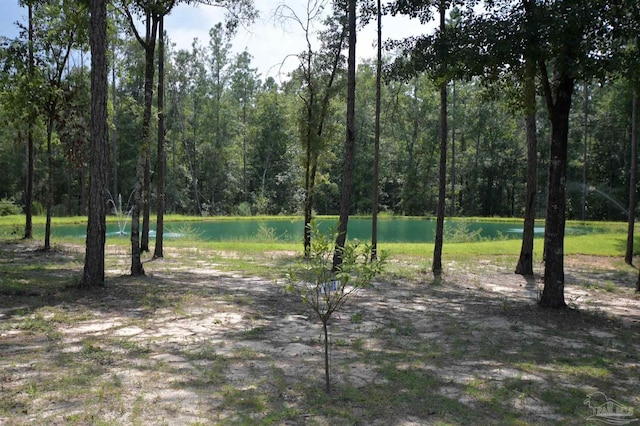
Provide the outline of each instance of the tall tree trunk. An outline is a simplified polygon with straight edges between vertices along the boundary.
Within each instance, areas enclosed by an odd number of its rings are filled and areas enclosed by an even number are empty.
[[[440,278],[442,274],[442,254],[444,225],[446,187],[446,168],[447,146],[448,133],[447,124],[447,82],[445,79],[440,85],[440,150],[439,173],[439,193],[436,211],[436,229],[432,270],[434,278]],[[446,5],[444,1],[440,1],[440,31],[443,37],[446,29],[445,20]]]
[[[305,170],[305,200],[304,219],[305,223],[304,236],[304,248],[305,258],[307,258],[310,252],[311,242],[311,222],[313,218],[313,210],[314,194],[315,180],[317,169],[317,154],[311,152],[311,147],[307,146],[308,153],[307,151]]]
[[[527,276],[533,275],[533,259],[535,220],[536,210],[537,182],[537,140],[536,117],[536,95],[535,80],[536,68],[535,61],[528,59],[525,66],[526,70],[524,97],[526,117],[527,170],[527,175],[524,218],[522,244],[519,259],[515,271],[516,274]]]
[[[243,89],[242,112],[242,134],[243,156],[243,201],[246,202],[247,200],[247,87],[246,87],[248,83],[245,80]],[[264,194],[264,184],[263,186],[263,196]]]
[[[632,120],[631,143],[631,166],[629,182],[629,202],[628,225],[627,242],[626,247],[625,262],[630,265],[633,263],[634,243],[635,212],[637,205],[637,183],[638,129],[638,107],[637,90],[634,88],[632,102]]]
[[[305,151],[305,189],[304,212],[304,220],[303,243],[304,254],[305,258],[308,258],[310,253],[311,239],[312,202],[311,171],[311,142],[308,136]]]
[[[117,97],[116,74],[116,48],[114,43],[112,57],[113,62],[112,67],[112,101],[114,113],[112,119],[113,129],[111,145],[112,143],[112,176],[113,182],[112,191],[112,197],[115,201],[118,197],[119,193],[118,186],[118,149],[117,116]]]
[[[136,177],[133,195],[133,203],[131,223],[131,275],[134,276],[144,275],[145,273],[141,260],[140,237],[140,213],[142,209],[142,193],[144,170],[144,159],[143,155],[139,155],[136,167]]]
[[[540,302],[540,306],[552,308],[563,308],[567,305],[564,299],[564,248],[566,193],[566,174],[567,168],[569,119],[574,83],[574,78],[570,76],[568,70],[560,70],[555,77],[556,84],[553,93],[548,79],[546,65],[541,61],[541,67],[544,91],[552,127],[548,183],[548,190],[544,242],[545,263],[544,278],[544,286]]]
[[[377,259],[377,234],[379,186],[380,129],[381,101],[381,86],[382,64],[382,23],[381,0],[377,0],[377,51],[376,74],[375,128],[374,145],[373,183],[372,221],[371,260],[373,261]]]
[[[165,159],[165,137],[164,114],[164,30],[164,15],[161,15],[159,20],[158,61],[158,95],[157,93],[158,125],[157,158],[158,165],[157,168],[157,207],[156,234],[154,254],[154,258],[163,258],[163,252],[164,213],[165,203],[164,179]]]
[[[584,89],[584,105],[583,128],[583,157],[582,180],[581,221],[586,219],[586,213],[587,195],[588,191],[587,182],[588,156],[588,105],[589,101],[588,94],[588,86],[585,82]]]
[[[147,152],[144,164],[144,171],[142,205],[142,232],[140,244],[140,250],[143,252],[149,252],[149,243],[150,221],[150,187],[151,183],[150,174],[150,140],[147,148]]]
[[[356,80],[356,0],[349,0],[348,5],[348,58],[347,81],[347,98],[346,133],[344,157],[342,191],[340,205],[340,214],[338,228],[338,234],[336,240],[336,246],[333,259],[333,271],[337,270],[342,264],[342,252],[345,245],[350,208],[353,174],[353,168],[355,149],[355,102]]]
[[[303,241],[305,258],[309,256],[311,241],[311,222],[313,214],[314,191],[319,151],[318,145],[321,145],[324,127],[324,122],[328,113],[329,104],[332,97],[331,89],[339,69],[342,47],[348,30],[347,26],[343,26],[339,41],[335,50],[328,80],[324,89],[324,95],[321,100],[319,117],[314,120],[314,110],[319,89],[316,84],[312,67],[314,54],[307,33],[307,42],[306,71],[304,76],[307,86],[308,97],[305,101],[307,109],[307,119],[305,163],[305,193],[304,210],[305,221]],[[317,127],[313,126],[317,123]]]
[[[54,123],[53,114],[49,112],[47,120],[47,158],[48,162],[47,183],[46,214],[45,234],[44,243],[44,250],[50,250],[51,246],[50,242],[51,230],[51,223],[53,202],[54,184],[54,166],[52,142],[53,127]]]
[[[455,214],[455,204],[456,168],[456,153],[455,149],[456,145],[456,133],[455,129],[456,119],[455,112],[456,114],[456,86],[455,79],[452,83],[452,121],[451,130],[452,134],[451,153],[451,198],[450,215],[452,218]]]
[[[108,85],[107,42],[107,12],[106,3],[102,0],[91,0],[91,28],[90,32],[91,54],[91,142],[89,197],[89,211],[83,276],[78,285],[82,288],[104,285],[104,271],[105,267],[104,258],[106,234],[106,201],[108,158],[109,149],[108,142],[107,107]]]
[[[35,114],[29,110],[27,128],[27,161],[26,182],[25,205],[25,226],[24,239],[33,239],[33,230],[32,219],[33,213],[32,209],[33,205],[34,157],[33,124],[34,126]],[[29,79],[33,78],[34,65],[33,42],[33,11],[31,2],[27,2],[28,12],[28,67]]]
[[[131,243],[132,253],[131,276],[144,275],[144,270],[141,261],[141,253],[144,249],[140,237],[140,215],[143,211],[145,200],[148,202],[146,187],[150,147],[150,133],[151,111],[153,91],[154,60],[155,44],[158,20],[156,13],[147,13],[146,35],[145,40],[138,39],[145,50],[145,61],[144,106],[141,136],[142,142],[136,169],[136,179],[134,189],[134,199],[131,226]],[[148,251],[148,233],[146,250]]]

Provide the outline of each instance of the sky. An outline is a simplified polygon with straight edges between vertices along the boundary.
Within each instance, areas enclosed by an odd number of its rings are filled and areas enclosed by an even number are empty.
[[[239,28],[233,40],[233,53],[239,53],[246,49],[252,56],[252,67],[257,68],[262,80],[270,76],[280,80],[286,79],[286,73],[297,67],[297,60],[292,56],[304,51],[306,47],[302,30],[292,23],[284,25],[274,18],[277,6],[285,3],[302,15],[306,4],[306,0],[253,0],[260,14],[259,18],[252,24]],[[201,44],[206,46],[209,41],[209,31],[216,23],[224,21],[224,10],[216,7],[200,5],[196,6],[180,3],[174,8],[169,16],[165,18],[165,30],[170,40],[175,43],[177,49],[190,49],[194,38],[198,38]],[[423,26],[418,21],[403,17],[384,17],[383,22],[383,39],[399,39],[432,31],[432,27]],[[15,21],[26,22],[26,8],[18,7],[18,0],[0,0],[0,36],[16,37],[18,32]],[[359,60],[375,58],[376,24],[372,22],[357,33],[357,55]],[[314,48],[318,48],[320,43],[315,43]]]

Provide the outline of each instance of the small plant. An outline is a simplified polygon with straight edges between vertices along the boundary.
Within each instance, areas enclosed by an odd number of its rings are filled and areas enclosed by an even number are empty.
[[[13,199],[4,198],[0,200],[0,216],[15,215],[22,214],[22,208],[16,204]]]
[[[617,290],[616,284],[612,281],[606,281],[603,287],[605,291],[611,293],[615,293]]]
[[[251,205],[247,202],[241,202],[236,208],[236,215],[239,216],[248,217],[252,216],[251,207]]]
[[[279,240],[275,228],[267,226],[265,223],[260,223],[255,237],[255,241],[263,243],[268,242],[273,242]]]
[[[177,230],[177,234],[184,239],[189,240],[200,240],[202,236],[200,231],[190,224],[182,224]]]
[[[378,259],[370,262],[371,254],[371,246],[367,244],[360,244],[356,242],[347,242],[342,250],[342,265],[332,272],[332,262],[335,249],[335,243],[336,232],[332,229],[326,233],[321,233],[316,224],[312,221],[311,226],[312,243],[307,258],[295,267],[290,268],[287,278],[286,291],[298,295],[304,304],[308,306],[317,316],[323,326],[324,344],[325,383],[327,394],[330,390],[329,345],[328,332],[328,324],[333,314],[347,303],[360,289],[371,286],[372,279],[383,271],[387,255],[383,252],[379,253]]]
[[[472,231],[468,223],[463,221],[456,223],[446,222],[444,230],[444,237],[447,242],[454,243],[464,243],[481,241],[482,227]]]

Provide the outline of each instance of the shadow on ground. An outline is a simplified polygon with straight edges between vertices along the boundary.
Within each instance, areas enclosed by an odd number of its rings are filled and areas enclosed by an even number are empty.
[[[109,276],[107,287],[86,293],[72,288],[81,265],[81,256],[70,249],[48,254],[39,253],[22,244],[4,242],[0,247],[0,424],[364,424],[385,425],[430,424],[584,424],[591,411],[584,401],[598,391],[639,413],[640,407],[638,388],[639,319],[638,298],[624,284],[613,290],[597,286],[606,270],[575,267],[567,272],[568,296],[574,309],[562,311],[542,310],[535,305],[540,280],[522,278],[498,267],[458,269],[437,286],[428,280],[387,280],[363,291],[330,322],[332,394],[324,393],[321,325],[293,295],[285,294],[278,282],[221,271],[207,260],[207,254],[176,256],[146,264],[147,277]],[[126,254],[110,254],[111,262],[126,262]]]

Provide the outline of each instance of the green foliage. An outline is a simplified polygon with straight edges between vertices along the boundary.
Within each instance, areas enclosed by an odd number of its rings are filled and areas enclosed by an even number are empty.
[[[258,230],[256,234],[255,239],[258,243],[264,243],[273,242],[278,240],[278,236],[275,229],[264,224],[263,222],[258,225]]]
[[[247,202],[241,202],[236,208],[236,214],[239,216],[252,216],[251,207],[249,203]]]
[[[387,257],[386,251],[379,252],[377,260],[371,261],[371,245],[357,242],[346,242],[342,251],[342,263],[334,272],[332,268],[337,234],[333,228],[327,232],[321,232],[314,220],[311,226],[311,245],[307,258],[296,266],[289,269],[286,280],[285,291],[299,296],[302,302],[315,313],[322,324],[324,332],[325,362],[325,382],[327,393],[330,389],[328,353],[329,349],[328,336],[328,323],[332,315],[349,301],[360,289],[372,286],[372,280],[383,271]]]
[[[467,221],[461,221],[459,222],[446,222],[444,228],[444,238],[447,243],[463,243],[480,241],[481,237],[482,229],[471,230]]]
[[[344,135],[344,58],[340,56],[342,13],[336,13],[323,28],[320,45],[298,55],[300,66],[281,82],[268,77],[263,82],[250,51],[233,54],[233,26],[216,25],[205,40],[196,40],[190,47],[170,49],[166,59],[166,204],[168,212],[203,215],[289,214],[303,211],[307,148],[315,175],[312,210],[325,214],[337,214],[343,162],[340,148]],[[456,80],[448,85],[450,103],[449,124],[451,143],[456,145],[447,169],[447,213],[453,200],[456,215],[518,217],[524,212],[525,171],[524,140],[519,77],[524,26],[522,12],[500,14],[514,6],[506,1],[489,14],[461,7],[458,1],[451,3],[447,36],[451,42],[446,60],[451,71],[480,72],[482,78]],[[47,199],[44,114],[48,101],[58,99],[53,152],[56,214],[84,214],[86,206],[88,105],[88,60],[79,61],[77,51],[86,50],[88,13],[75,2],[33,3],[36,10],[35,70],[29,74],[25,21],[18,39],[0,42],[0,167],[4,173],[0,185],[0,198],[13,196],[21,202],[24,179],[27,124],[31,124],[35,143],[34,214]],[[398,42],[397,47],[418,55],[406,58],[432,70],[413,74],[405,81],[386,81],[381,94],[380,210],[397,215],[434,215],[437,197],[438,111],[439,93],[433,77],[443,63],[438,46],[440,35],[433,33]],[[576,86],[571,121],[567,178],[567,216],[614,220],[624,220],[628,202],[630,103],[631,83],[617,75],[598,84],[588,78]],[[116,85],[109,115],[117,147],[117,189],[126,199],[133,188],[142,114],[144,57],[137,41],[119,27],[123,22],[113,19],[113,39]],[[354,211],[365,214],[370,211],[374,128],[375,62],[366,60],[358,69],[356,103],[356,153],[352,198]],[[395,11],[431,19],[439,13],[435,3],[414,4],[405,1],[388,4]],[[587,196],[585,209],[582,204],[583,122],[586,107],[589,130],[587,151],[592,158],[607,159],[590,163],[586,176]],[[624,61],[613,60],[618,53],[594,47],[587,52],[601,52],[609,64],[634,70],[638,48],[626,47]],[[57,85],[50,78],[63,58],[61,46],[75,28],[73,53]],[[239,13],[228,17],[251,20],[254,12],[248,1],[222,3]],[[539,152],[548,152],[549,120],[539,119]],[[488,63],[469,55],[461,61],[458,53],[470,53],[473,42],[482,42]],[[584,40],[586,47],[593,42],[606,47],[609,28],[603,28]],[[576,2],[576,13],[585,14],[603,2]],[[620,29],[631,40],[638,23],[625,21]],[[544,21],[535,25],[544,37],[555,36]],[[544,155],[540,163],[539,186],[547,183]],[[562,2],[528,2],[543,8],[561,7]],[[599,19],[571,19],[588,26],[599,25]],[[457,230],[452,241],[471,240]],[[488,89],[483,80],[499,76]],[[482,25],[481,17],[501,25]],[[547,16],[565,20],[561,14],[542,13]],[[545,196],[540,192],[538,218]],[[545,109],[540,95],[538,111]],[[158,164],[153,151],[150,164]],[[638,19],[631,13],[624,20]],[[456,185],[450,185],[455,171]]]
[[[15,200],[4,198],[0,200],[0,216],[18,215],[22,213],[22,208],[15,204]]]
[[[201,239],[201,233],[192,225],[187,223],[179,226],[176,232],[183,238],[188,240],[195,241]]]
[[[291,267],[288,273],[286,291],[300,296],[303,303],[313,310],[324,325],[328,321],[333,313],[344,305],[358,290],[371,286],[372,280],[383,271],[387,256],[386,252],[382,251],[379,255],[377,260],[370,262],[371,248],[370,244],[362,244],[357,241],[347,242],[342,250],[342,264],[336,271],[332,271],[336,232],[333,228],[326,232],[321,232],[316,222],[312,220],[311,229],[312,240],[308,259],[300,262],[295,267]]]

